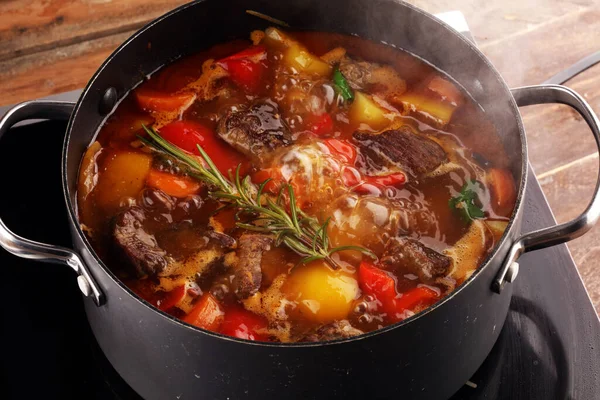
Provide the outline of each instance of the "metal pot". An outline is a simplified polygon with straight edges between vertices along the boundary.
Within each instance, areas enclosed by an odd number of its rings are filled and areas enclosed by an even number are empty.
[[[527,152],[526,139],[517,105],[564,103],[579,111],[600,144],[600,123],[582,97],[566,87],[550,85],[510,89],[483,54],[461,35],[432,16],[408,4],[385,0],[296,0],[287,3],[274,0],[207,0],[185,5],[147,25],[116,50],[93,76],[77,103],[34,101],[18,104],[0,120],[0,138],[13,124],[26,119],[70,119],[64,142],[62,170],[65,200],[69,211],[74,250],[34,242],[15,235],[0,220],[0,246],[21,257],[70,265],[78,274],[77,282],[83,294],[88,320],[103,351],[118,372],[140,394],[148,399],[181,398],[276,398],[283,394],[295,397],[328,399],[338,397],[391,398],[399,395],[414,399],[447,398],[462,386],[483,362],[496,340],[507,315],[512,289],[510,284],[518,274],[517,258],[524,252],[565,242],[587,232],[600,216],[598,185],[587,211],[573,221],[520,236],[524,191],[527,178]],[[519,190],[516,208],[504,237],[482,266],[459,288],[431,308],[397,324],[348,340],[311,344],[268,344],[235,339],[192,327],[152,307],[125,287],[98,258],[80,228],[75,210],[77,173],[82,155],[110,111],[144,77],[170,61],[227,40],[244,37],[253,29],[263,29],[270,24],[244,12],[249,8],[288,22],[294,28],[353,34],[404,49],[443,70],[462,85],[482,107],[498,129],[510,159]]]

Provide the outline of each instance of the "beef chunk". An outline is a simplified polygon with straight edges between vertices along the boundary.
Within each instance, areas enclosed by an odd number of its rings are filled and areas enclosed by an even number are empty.
[[[305,336],[301,341],[310,342],[317,342],[328,341],[347,338],[359,335],[363,333],[361,330],[355,328],[346,320],[341,320],[319,327],[316,331]]]
[[[206,235],[211,239],[218,243],[222,248],[231,249],[236,247],[236,240],[232,237],[222,232],[219,232],[213,229],[207,229]]]
[[[390,95],[403,93],[406,89],[406,83],[398,74],[396,70],[390,66],[370,62],[354,60],[348,57],[345,57],[340,60],[339,68],[351,87],[356,90],[366,90],[370,92],[374,92],[385,97]]]
[[[393,166],[398,167],[414,176],[419,176],[432,171],[447,160],[447,156],[442,147],[432,140],[417,134],[413,133],[409,127],[401,127],[400,129],[390,130],[377,134],[367,133],[358,131],[354,133],[353,137],[360,145],[361,152],[367,156],[370,160],[369,167],[375,169]]]
[[[386,268],[413,274],[417,275],[422,282],[427,283],[433,283],[436,279],[447,275],[451,266],[450,258],[435,251],[427,247],[420,242],[416,240],[404,237],[396,237],[390,239],[386,244],[385,250],[381,260],[381,265]]]
[[[373,69],[378,65],[363,61],[356,61],[346,57],[340,62],[339,69],[348,82],[351,87],[356,90],[364,90],[371,82]]]
[[[258,234],[244,234],[238,239],[237,260],[235,266],[235,272],[233,282],[234,291],[238,299],[245,299],[256,293],[260,287],[262,279],[261,263],[263,253],[269,250],[272,240],[269,236]]]
[[[166,252],[159,247],[155,237],[144,230],[143,223],[146,218],[143,208],[134,206],[122,212],[115,217],[113,228],[113,233],[116,244],[122,249],[124,253],[130,260],[138,276],[155,275],[163,270],[167,266]]]
[[[264,100],[254,104],[248,108],[244,108],[240,110],[233,110],[220,119],[217,130],[219,136],[237,150],[261,164],[270,158],[272,151],[288,145],[292,140],[290,131],[281,117],[276,103],[269,100]]]

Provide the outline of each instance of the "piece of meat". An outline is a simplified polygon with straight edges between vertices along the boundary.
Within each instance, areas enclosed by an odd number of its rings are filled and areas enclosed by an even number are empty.
[[[395,237],[388,240],[385,250],[380,261],[382,266],[387,269],[391,269],[405,273],[410,273],[418,276],[422,283],[433,283],[438,278],[446,276],[450,272],[451,262],[450,258],[435,251],[427,247],[420,242],[416,240],[405,237]]]
[[[435,213],[426,208],[418,209],[411,203],[411,207],[404,207],[400,206],[394,209],[398,217],[398,226],[399,234],[404,235],[416,234],[417,235],[434,236],[439,229],[438,221],[437,221]],[[399,203],[398,201],[391,201],[395,205]]]
[[[236,240],[232,237],[222,232],[217,231],[213,229],[208,229],[206,234],[209,238],[215,241],[223,248],[228,249],[232,249],[236,247]]]
[[[410,127],[404,126],[397,129],[390,130],[377,134],[358,131],[353,134],[353,138],[359,143],[362,154],[366,155],[369,160],[367,169],[378,172],[385,168],[397,167],[417,177],[433,171],[443,163],[447,161],[447,155],[441,146],[436,142],[421,135],[413,133]]]
[[[247,108],[233,110],[220,119],[217,129],[217,134],[234,148],[256,161],[263,163],[271,157],[274,150],[289,145],[292,140],[291,132],[281,117],[277,103],[270,100],[262,100]]]
[[[319,327],[316,331],[305,336],[301,341],[308,342],[319,342],[328,341],[347,338],[359,335],[363,333],[361,330],[355,328],[346,320],[341,320]]]
[[[346,79],[351,87],[356,90],[365,90],[372,93],[375,92],[384,97],[392,95],[398,96],[406,91],[406,83],[392,67],[375,63],[355,60],[348,57],[343,57],[339,65],[339,69]]]
[[[135,272],[139,277],[147,275],[155,275],[163,270],[167,266],[166,252],[159,247],[155,237],[144,230],[143,223],[146,218],[144,210],[140,207],[134,206],[122,212],[115,217],[113,228],[113,234],[116,244],[120,247],[131,262],[134,268]]]
[[[364,61],[357,61],[346,57],[341,60],[339,67],[340,72],[342,73],[348,82],[352,89],[359,90],[364,90],[371,83],[373,70],[377,64],[371,63]]]
[[[262,277],[261,265],[263,253],[269,250],[273,239],[269,236],[258,234],[244,234],[238,240],[238,245],[236,261],[234,267],[233,289],[238,299],[245,299],[256,293],[260,288]]]

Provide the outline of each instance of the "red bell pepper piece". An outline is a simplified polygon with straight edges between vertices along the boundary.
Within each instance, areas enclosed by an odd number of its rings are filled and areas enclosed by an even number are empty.
[[[242,155],[217,137],[213,131],[200,123],[192,121],[177,121],[169,124],[160,129],[160,134],[164,139],[186,151],[193,154],[200,155],[196,145],[200,145],[211,158],[219,170],[225,174],[231,169],[235,170],[239,164],[244,164],[246,161]]]
[[[342,162],[350,165],[354,165],[357,157],[357,152],[356,147],[345,140],[335,139],[328,139],[323,142],[329,149],[332,154]]]
[[[319,136],[323,136],[332,132],[334,127],[333,121],[331,117],[328,113],[323,113],[319,115],[311,114],[307,119],[307,128],[315,134]]]
[[[251,93],[257,92],[260,85],[260,82],[266,68],[263,62],[267,57],[266,49],[263,45],[254,46],[225,58],[218,61],[217,64],[226,70],[229,74],[232,81],[247,91]]]
[[[406,176],[403,172],[393,173],[388,175],[380,176],[368,176],[366,179],[367,182],[374,185],[391,186],[398,187],[402,185],[406,182]]]
[[[414,310],[418,306],[428,306],[434,303],[438,300],[439,296],[437,292],[430,288],[423,286],[418,286],[403,293],[401,297],[395,300],[397,309],[400,310]]]
[[[164,112],[175,111],[188,104],[194,100],[195,96],[193,93],[163,93],[158,91],[143,89],[143,88],[135,91],[135,96],[140,108],[147,111]]]
[[[225,315],[220,332],[225,335],[243,339],[259,341],[267,341],[267,336],[256,331],[268,328],[266,319],[240,307],[234,306],[225,310]]]
[[[358,273],[361,290],[365,293],[373,296],[380,302],[382,311],[386,313],[389,320],[397,322],[403,319],[404,311],[415,309],[418,305],[423,305],[427,306],[433,304],[439,297],[438,293],[429,288],[422,286],[411,289],[405,293],[399,294],[396,289],[396,281],[389,273],[375,266],[369,262],[364,261],[360,264]]]
[[[281,185],[285,181],[281,173],[281,169],[274,167],[260,170],[253,174],[252,175],[252,181],[257,185],[262,183],[268,179],[271,179],[264,187],[263,191],[274,194],[278,193]]]
[[[395,312],[395,305],[394,301],[397,296],[395,279],[385,271],[375,266],[371,263],[366,261],[362,261],[359,267],[358,275],[359,277],[359,284],[363,292],[375,297],[381,302],[383,311],[390,315]]]
[[[369,193],[374,194],[377,192],[381,193],[382,187],[389,186],[397,187],[398,188],[402,187],[406,180],[405,174],[401,172],[398,172],[383,176],[366,176],[364,179],[364,183],[354,188],[354,191],[358,193],[369,194]]]
[[[224,313],[218,301],[211,294],[206,293],[198,300],[191,311],[183,319],[185,322],[201,328],[217,332],[224,320]]]
[[[382,187],[387,186],[401,187],[405,183],[406,179],[405,174],[400,172],[382,176],[363,176],[354,168],[350,167],[346,167],[342,174],[342,178],[345,185],[349,187],[354,187],[353,190],[358,193],[380,195],[382,190]]]
[[[361,175],[359,171],[352,167],[345,167],[343,170],[342,175],[342,179],[345,186],[350,187],[357,185],[363,180]]]

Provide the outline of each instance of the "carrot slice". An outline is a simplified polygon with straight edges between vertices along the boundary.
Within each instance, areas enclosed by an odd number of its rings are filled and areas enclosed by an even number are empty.
[[[516,198],[516,190],[514,181],[510,172],[507,169],[493,168],[488,171],[487,176],[491,189],[494,209],[497,213],[503,216],[507,216],[513,209]]]
[[[197,193],[201,187],[200,183],[189,178],[175,175],[165,172],[159,171],[153,168],[149,173],[146,181],[147,185],[158,189],[171,196],[178,197],[186,197]]]
[[[162,112],[176,111],[189,104],[194,100],[195,96],[193,93],[171,93],[173,94],[164,93],[152,90],[140,89],[135,92],[135,95],[140,108],[147,111]]]
[[[223,322],[224,317],[224,313],[218,301],[210,294],[206,292],[196,303],[191,311],[182,319],[186,322],[198,327],[212,331],[217,331]]]

